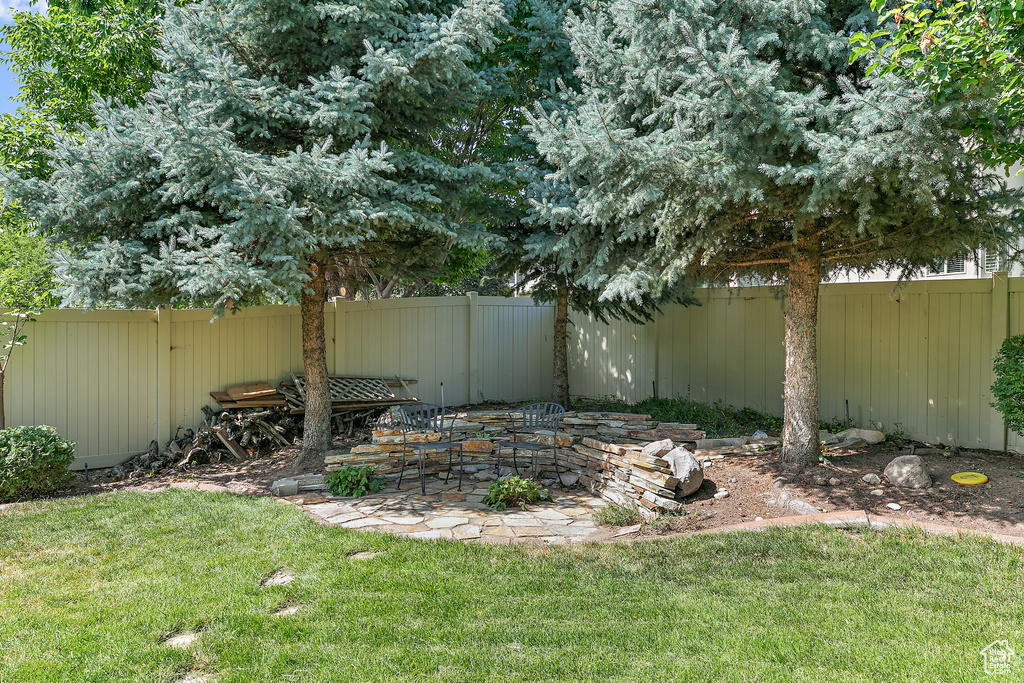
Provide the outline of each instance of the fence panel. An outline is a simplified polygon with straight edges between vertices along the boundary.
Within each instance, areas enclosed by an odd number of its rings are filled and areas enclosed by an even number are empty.
[[[166,440],[177,426],[193,426],[201,420],[201,406],[210,403],[209,392],[233,383],[265,379],[275,383],[302,369],[300,318],[296,307],[254,307],[212,322],[210,311],[47,311],[28,328],[28,345],[16,350],[6,380],[8,424],[51,424],[78,444],[76,465],[107,466],[145,449],[151,439]],[[1003,337],[1024,332],[1024,279],[991,279],[913,282],[893,298],[891,282],[822,286],[819,320],[819,393],[822,418],[844,420],[848,400],[853,423],[893,429],[898,425],[912,438],[963,446],[1024,450],[1024,438],[1004,431],[1001,418],[990,406],[991,363]],[[364,302],[330,302],[326,310],[329,371],[339,374],[416,377],[412,390],[421,399],[439,403],[442,381],[448,406],[484,400],[522,401],[550,397],[554,309],[525,299],[469,296]],[[569,331],[570,384],[574,395],[613,396],[636,402],[654,394],[715,401],[782,414],[783,303],[771,288],[702,291],[699,306],[671,306],[646,326],[617,321],[607,324],[574,313]]]
[[[8,425],[48,424],[55,427],[64,437],[76,442],[76,457],[87,458],[91,467],[113,464],[129,453],[144,451],[155,435],[158,418],[157,362],[157,323],[155,313],[150,311],[98,311],[85,314],[79,310],[45,311],[27,327],[27,345],[15,350],[7,372],[5,392]]]

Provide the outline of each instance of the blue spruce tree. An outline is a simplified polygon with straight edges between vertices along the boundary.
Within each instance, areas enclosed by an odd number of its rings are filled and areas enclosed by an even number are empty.
[[[95,108],[96,126],[56,140],[52,174],[48,179],[12,178],[7,190],[55,241],[74,245],[56,268],[65,299],[93,306],[212,303],[218,312],[258,296],[300,305],[307,390],[303,456],[294,465],[300,468],[331,444],[324,329],[325,273],[339,252],[352,253],[382,234],[413,233],[474,246],[486,239],[480,225],[455,220],[465,197],[493,176],[483,165],[452,165],[436,149],[437,132],[487,95],[487,83],[476,66],[482,53],[492,50],[505,20],[501,5],[493,0],[370,0],[366,2],[294,2],[278,0],[206,0],[179,8],[168,6],[161,21],[160,68],[153,87],[137,107],[99,102]]]
[[[783,466],[791,471],[816,461],[819,454],[816,334],[819,283],[832,274],[886,267],[907,276],[922,265],[1008,238],[1012,225],[1002,217],[1015,204],[995,176],[972,164],[964,149],[973,142],[962,137],[973,108],[990,104],[953,99],[939,105],[890,79],[866,76],[861,63],[849,64],[849,35],[874,26],[875,16],[864,1],[818,0],[796,3],[780,0],[643,0],[613,3],[568,19],[579,86],[563,92],[564,108],[538,107],[531,118],[532,134],[556,171],[548,179],[571,187],[580,215],[557,245],[560,255],[571,258],[582,283],[601,290],[603,298],[635,301],[680,284],[732,283],[740,275],[787,286]]]

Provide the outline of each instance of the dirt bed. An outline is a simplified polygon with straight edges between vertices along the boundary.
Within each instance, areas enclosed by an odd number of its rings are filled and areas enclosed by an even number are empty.
[[[910,453],[910,447],[886,444],[827,454],[829,464],[807,469],[789,485],[795,496],[827,512],[861,510],[887,519],[921,521],[1024,537],[1024,456],[991,452],[947,452],[931,448],[916,449],[932,476],[934,487],[922,490],[904,489],[888,485],[883,476],[883,469],[893,458]],[[666,518],[644,529],[643,534],[650,535],[714,528],[764,518],[791,516],[792,512],[768,505],[764,493],[770,490],[779,473],[776,453],[729,456],[706,469],[704,483],[698,493],[688,500],[683,515]],[[982,472],[990,478],[988,484],[970,486],[957,484],[949,479],[952,474],[963,471]],[[882,477],[882,483],[871,485],[861,479],[870,472]],[[841,480],[837,485],[822,486],[814,484],[817,478]],[[715,500],[713,495],[722,487],[729,492],[728,498]],[[890,502],[899,505],[899,510],[889,509]],[[870,494],[874,490],[882,490],[882,496]]]

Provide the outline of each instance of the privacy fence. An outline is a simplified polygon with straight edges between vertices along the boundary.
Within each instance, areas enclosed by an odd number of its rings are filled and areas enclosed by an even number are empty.
[[[276,383],[302,371],[299,313],[295,307],[254,307],[212,322],[210,311],[46,311],[28,330],[28,345],[17,350],[6,379],[8,424],[51,424],[78,444],[76,466],[104,467],[145,449],[153,438],[164,442],[176,428],[193,426],[202,419],[201,406],[213,403],[208,393],[230,384],[264,379]],[[1024,279],[992,279],[913,282],[894,297],[891,283],[823,285],[819,326],[819,378],[822,416],[844,418],[848,400],[851,420],[858,425],[881,424],[887,431],[899,425],[911,437],[968,447],[1024,450],[1024,439],[1006,434],[1000,416],[989,407],[993,357],[1005,336],[1024,332]],[[470,296],[327,304],[328,366],[333,374],[417,378],[411,392],[422,400],[439,402],[442,381],[446,405],[495,400],[518,401],[549,396],[551,385],[553,309],[526,299]],[[783,302],[769,287],[702,291],[699,306],[671,306],[649,324],[602,323],[577,315],[570,330],[570,382],[574,395],[614,396],[634,402],[652,396],[682,396],[782,414]]]

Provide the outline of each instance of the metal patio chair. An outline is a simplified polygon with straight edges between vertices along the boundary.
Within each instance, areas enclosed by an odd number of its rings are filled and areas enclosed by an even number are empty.
[[[425,451],[430,450],[447,450],[449,457],[449,468],[445,481],[447,482],[451,473],[453,450],[458,449],[460,470],[458,490],[461,490],[462,478],[463,452],[462,443],[454,440],[453,434],[454,420],[446,428],[445,417],[454,417],[456,413],[438,405],[426,403],[409,403],[399,407],[398,412],[403,438],[402,459],[399,480],[395,490],[400,490],[405,468],[407,454],[412,451],[418,454],[418,465],[422,492],[425,494]],[[420,443],[408,443],[408,436],[414,432],[433,433],[441,434],[439,441]]]
[[[521,407],[522,419],[517,423],[510,412],[509,418],[512,425],[511,432],[511,440],[506,442],[497,442],[496,468],[500,473],[500,460],[502,450],[511,448],[514,468],[518,476],[517,451],[523,450],[532,452],[532,462],[534,474],[539,474],[537,467],[537,456],[539,452],[551,450],[553,455],[556,479],[559,474],[557,458],[557,446],[558,428],[566,410],[561,405],[554,403],[536,403]],[[520,440],[520,435],[529,430],[547,430],[553,433],[552,444],[547,444],[530,442]]]

